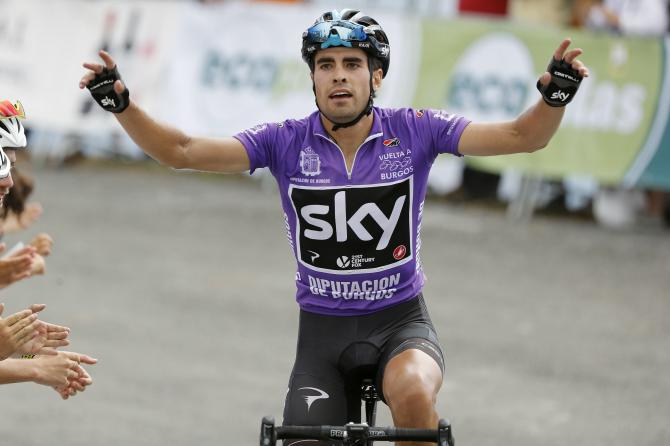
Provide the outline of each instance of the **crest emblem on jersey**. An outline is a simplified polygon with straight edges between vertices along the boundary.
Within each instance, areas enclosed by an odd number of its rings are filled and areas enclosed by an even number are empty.
[[[383,145],[386,147],[395,147],[399,146],[400,143],[399,138],[390,138],[392,139],[387,139],[383,141]]]
[[[316,176],[321,174],[320,166],[321,164],[319,156],[310,146],[300,151],[300,161],[301,173],[306,176]]]
[[[422,110],[416,110],[415,114],[417,118],[422,118],[424,114],[424,111]]]

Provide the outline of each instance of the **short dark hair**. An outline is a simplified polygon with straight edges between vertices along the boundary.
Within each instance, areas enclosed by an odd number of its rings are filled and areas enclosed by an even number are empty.
[[[4,205],[0,213],[0,218],[5,219],[9,213],[15,214],[17,218],[20,218],[22,213],[24,212],[26,203],[34,188],[34,182],[31,178],[14,167],[12,174],[14,184],[10,193],[5,196],[4,201]]]
[[[368,58],[371,71],[375,71],[383,68],[383,63],[380,58],[374,57],[370,57]]]

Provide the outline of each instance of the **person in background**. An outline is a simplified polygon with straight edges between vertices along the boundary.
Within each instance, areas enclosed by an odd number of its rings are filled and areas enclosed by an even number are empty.
[[[0,211],[0,235],[8,231],[13,231],[26,228],[41,215],[42,209],[40,203],[27,203],[28,198],[32,192],[34,183],[29,177],[20,173],[16,169],[16,151],[27,147],[27,140],[24,127],[19,120],[25,119],[25,113],[20,102],[14,104],[7,100],[2,100],[0,104],[0,146],[11,161],[13,169],[12,175],[5,182],[11,181],[12,194],[3,193],[3,205]],[[9,276],[4,282],[0,278],[0,286],[7,282],[11,283],[12,278],[17,275],[10,266],[15,270],[19,269],[17,281],[25,277],[25,270],[16,264],[24,265],[25,261],[23,263],[12,261],[16,256],[24,258],[29,254],[31,261],[30,275],[45,274],[45,257],[51,254],[53,239],[47,233],[39,233],[26,247],[6,258],[4,264],[0,262],[0,271],[4,269]]]
[[[607,32],[617,35],[629,36],[658,37],[668,34],[670,27],[670,2],[666,0],[576,0],[573,5],[571,24],[576,27],[585,28],[595,32]],[[664,223],[666,227],[670,227],[670,195],[667,191],[651,188],[643,191],[613,187],[602,187],[594,199],[594,211],[600,222],[609,226],[618,227],[630,226],[639,218],[639,214],[645,214],[647,218]]]
[[[68,345],[69,328],[41,321],[37,317],[37,313],[41,312],[46,306],[42,304],[33,304],[30,308],[14,314],[5,319],[1,317],[4,310],[4,304],[0,303],[0,384],[4,384],[30,381],[53,387],[64,400],[86,389],[93,381],[81,364],[95,364],[98,360],[87,355],[72,352],[58,351],[57,348]],[[0,205],[4,204],[4,200],[14,185],[11,172],[12,164],[16,159],[16,149],[27,146],[24,130],[18,118],[25,118],[22,107],[12,105],[13,109],[8,111],[6,107],[0,109],[3,114],[0,124]],[[38,249],[47,254],[51,251],[50,242],[38,236],[37,247],[28,246],[0,261],[0,284],[5,286],[36,273],[34,258]],[[7,154],[2,147],[7,147]]]
[[[585,28],[596,31],[607,31],[624,35],[651,36],[660,36],[668,31],[668,0],[576,0],[573,6],[572,19],[573,26]]]

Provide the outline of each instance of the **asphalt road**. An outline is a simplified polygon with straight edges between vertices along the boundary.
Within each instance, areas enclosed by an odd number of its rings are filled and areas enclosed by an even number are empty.
[[[9,314],[37,301],[49,304],[43,319],[72,327],[72,350],[97,356],[101,362],[89,369],[96,383],[74,399],[63,401],[51,389],[28,383],[0,388],[0,444],[18,446],[57,444],[72,446],[165,445],[256,445],[261,416],[271,414],[279,419],[295,346],[297,308],[293,296],[293,266],[276,191],[244,178],[174,172],[156,166],[84,165],[61,169],[36,169],[36,197],[46,209],[42,218],[23,238],[44,230],[56,240],[46,276],[25,281],[0,292]],[[670,439],[670,232],[652,228],[613,232],[579,220],[537,218],[527,225],[511,224],[500,211],[450,205],[441,200],[431,200],[424,213],[422,257],[427,275],[426,298],[447,355],[447,375],[438,401],[440,414],[451,419],[459,445],[590,445],[668,446]],[[378,424],[391,424],[385,406]]]

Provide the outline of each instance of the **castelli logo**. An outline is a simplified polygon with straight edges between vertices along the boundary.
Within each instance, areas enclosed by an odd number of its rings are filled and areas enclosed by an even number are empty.
[[[422,110],[416,110],[415,114],[417,118],[422,118],[424,115],[424,111]]]
[[[394,259],[399,260],[405,257],[407,250],[405,246],[406,245],[399,245],[394,249],[393,254]]]
[[[386,147],[398,147],[400,142],[398,138],[393,138],[391,139],[387,139],[383,141],[383,145]]]

